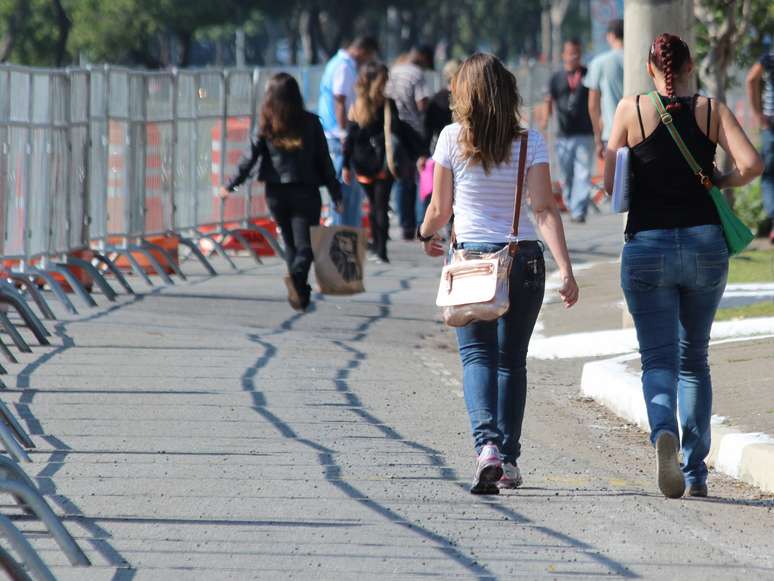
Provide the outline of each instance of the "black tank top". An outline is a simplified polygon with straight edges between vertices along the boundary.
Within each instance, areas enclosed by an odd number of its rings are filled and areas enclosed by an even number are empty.
[[[719,217],[709,194],[701,184],[680,152],[665,125],[660,122],[655,130],[646,138],[640,112],[638,95],[637,100],[637,110],[643,141],[630,149],[630,157],[633,182],[626,233],[631,234],[645,230],[679,228],[720,223]],[[672,114],[674,124],[690,151],[704,170],[705,175],[711,176],[717,146],[698,126],[695,114],[697,95],[690,97],[674,98],[684,106]],[[711,105],[710,101],[707,119],[707,134],[709,134],[711,115]],[[661,96],[665,106],[672,101],[667,97]]]

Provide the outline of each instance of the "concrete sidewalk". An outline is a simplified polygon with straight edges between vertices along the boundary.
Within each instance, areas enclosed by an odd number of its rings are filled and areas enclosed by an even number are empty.
[[[710,344],[710,357],[713,379],[713,411],[716,416],[713,428],[713,451],[709,462],[727,473],[770,492],[774,492],[774,399],[768,386],[774,384],[774,368],[771,361],[774,354],[774,320],[757,319],[755,325],[742,321],[715,323],[713,337],[721,331],[726,333]],[[575,345],[587,350],[588,356],[604,353],[601,341],[618,341],[618,353],[633,352],[637,349],[633,331],[615,332],[616,326],[620,328],[625,307],[619,284],[620,265],[615,262],[603,262],[581,271],[577,274],[582,290],[582,301],[576,310],[566,313],[552,306],[544,309],[542,335],[555,339],[555,345],[566,337]],[[611,408],[614,412],[646,429],[648,424],[641,392],[639,356],[624,356],[610,360],[588,363],[584,370],[581,387],[584,394]],[[723,303],[736,304],[736,291],[730,289]],[[620,341],[624,334],[628,339],[624,346]],[[771,300],[764,292],[761,300]]]
[[[433,303],[441,264],[422,256],[416,244],[392,242],[390,266],[368,266],[366,293],[353,297],[318,297],[314,312],[298,316],[287,305],[281,280],[283,266],[274,258],[261,267],[240,258],[241,274],[231,273],[218,261],[219,277],[206,277],[192,262],[184,265],[190,281],[106,304],[75,317],[58,312],[52,348],[37,348],[10,369],[1,396],[19,415],[38,446],[27,469],[95,565],[89,569],[73,569],[39,523],[22,515],[9,499],[3,509],[23,529],[60,580],[293,579],[482,579],[591,577],[705,579],[712,575],[731,579],[774,578],[774,499],[721,476],[712,476],[712,499],[667,502],[656,492],[650,468],[652,453],[643,434],[578,395],[580,361],[530,361],[530,397],[523,439],[524,488],[493,498],[474,498],[467,491],[473,467],[473,454],[461,389],[460,365],[451,333],[442,326]],[[578,255],[609,257],[616,252],[587,229],[579,232]]]

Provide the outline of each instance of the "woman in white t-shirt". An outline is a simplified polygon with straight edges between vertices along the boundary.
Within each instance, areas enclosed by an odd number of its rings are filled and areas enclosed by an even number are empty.
[[[526,130],[522,128],[519,107],[521,100],[515,78],[495,56],[477,53],[463,63],[452,85],[452,106],[455,123],[446,127],[440,134],[433,158],[435,162],[433,197],[418,235],[428,256],[443,256],[446,251],[438,232],[448,223],[453,213],[457,248],[484,253],[495,252],[506,245],[511,233],[520,150],[520,139]],[[524,201],[519,222],[519,250],[514,260],[510,277],[510,310],[497,321],[475,322],[456,330],[463,369],[464,393],[478,458],[471,492],[475,494],[497,494],[501,488],[515,488],[523,482],[517,463],[520,453],[520,438],[526,398],[526,359],[529,341],[543,301],[545,278],[543,251]],[[540,133],[529,130],[526,151],[526,188],[538,230],[550,249],[559,268],[562,284],[559,292],[566,307],[574,305],[578,298],[578,288],[573,275],[562,224],[552,193],[546,145]]]

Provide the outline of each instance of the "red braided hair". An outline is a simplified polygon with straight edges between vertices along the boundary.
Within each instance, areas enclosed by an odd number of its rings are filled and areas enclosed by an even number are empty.
[[[663,33],[656,37],[650,49],[649,60],[656,68],[664,74],[667,94],[671,101],[666,108],[670,111],[675,111],[682,108],[681,104],[674,100],[675,95],[674,88],[674,79],[675,73],[680,74],[687,63],[691,61],[690,51],[687,45],[680,37],[667,33]]]

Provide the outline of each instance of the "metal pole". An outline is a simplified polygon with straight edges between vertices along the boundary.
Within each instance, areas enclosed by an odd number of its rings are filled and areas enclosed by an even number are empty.
[[[25,150],[25,179],[24,197],[23,201],[25,206],[23,241],[24,259],[21,264],[21,270],[23,271],[29,266],[30,256],[30,186],[32,171],[32,165],[31,161],[32,151],[32,128],[31,128],[33,116],[33,79],[32,74],[28,72],[27,75],[29,102],[28,107],[27,130],[26,132],[27,142]]]
[[[171,72],[172,86],[172,149],[170,179],[169,206],[167,209],[169,213],[169,220],[170,229],[175,229],[176,212],[177,208],[176,203],[176,183],[178,135],[178,68],[173,68]]]
[[[230,85],[230,75],[225,71],[221,72],[222,92],[222,109],[221,130],[219,176],[219,185],[223,185],[225,178],[226,151],[227,145],[228,115],[228,101]],[[219,198],[220,202],[219,207],[220,212],[219,221],[220,230],[225,229],[225,209],[226,199]]]

